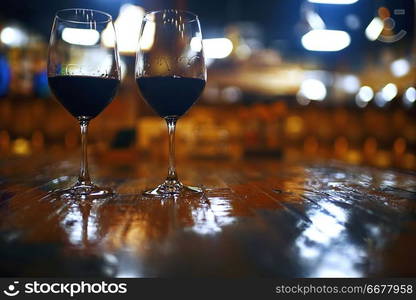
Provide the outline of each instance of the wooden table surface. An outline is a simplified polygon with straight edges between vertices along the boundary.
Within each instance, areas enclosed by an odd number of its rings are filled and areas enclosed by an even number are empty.
[[[138,194],[145,188],[159,183],[165,175],[165,162],[156,162],[152,159],[132,160],[115,155],[93,160],[91,164],[92,174],[97,183],[110,185],[118,191],[118,196],[112,199],[87,201],[63,200],[52,197],[48,191],[70,185],[74,181],[78,166],[77,157],[60,160],[45,156],[0,160],[0,276],[68,276],[143,277],[359,277],[416,276],[416,175],[410,172],[360,167],[331,162],[289,164],[271,160],[227,161],[179,161],[179,174],[185,183],[202,184],[206,190],[202,196],[171,199],[149,199]]]

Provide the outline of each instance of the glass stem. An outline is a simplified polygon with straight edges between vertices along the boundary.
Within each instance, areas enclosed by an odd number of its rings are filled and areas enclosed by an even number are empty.
[[[167,125],[168,129],[169,141],[169,164],[167,180],[170,181],[177,181],[178,179],[176,171],[175,160],[175,133],[177,118],[172,117],[168,117],[166,118],[165,118]]]
[[[89,121],[87,120],[80,120],[81,138],[81,156],[80,171],[78,180],[78,184],[87,185],[91,184],[88,168],[87,146],[87,136]]]

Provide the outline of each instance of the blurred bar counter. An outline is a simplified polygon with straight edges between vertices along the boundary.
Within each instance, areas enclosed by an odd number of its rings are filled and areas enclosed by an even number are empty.
[[[297,160],[335,159],[355,164],[412,169],[416,169],[416,124],[413,119],[414,111],[398,107],[387,110],[369,106],[364,110],[348,107],[327,107],[319,103],[311,103],[308,107],[292,106],[287,98],[282,100],[268,103],[211,105],[198,102],[184,118],[178,122],[177,141],[177,156],[206,159],[239,159],[247,157],[268,157],[292,161]],[[21,155],[25,156],[42,152],[58,152],[77,151],[79,147],[79,135],[77,121],[66,113],[54,99],[0,99],[0,157],[4,158]],[[134,90],[127,93],[122,90],[119,95],[102,115],[91,122],[90,136],[91,152],[102,154],[109,150],[128,151],[156,158],[167,158],[167,136],[164,122],[152,114],[138,98]],[[141,108],[142,114],[137,116]]]

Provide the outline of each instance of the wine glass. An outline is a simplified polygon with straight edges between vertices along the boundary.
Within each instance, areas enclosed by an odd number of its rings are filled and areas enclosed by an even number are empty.
[[[155,188],[145,192],[145,194],[160,196],[178,195],[184,192],[201,192],[201,188],[186,186],[179,181],[175,167],[175,147],[174,142],[176,121],[185,114],[198,98],[205,87],[206,79],[206,69],[203,52],[201,28],[198,17],[190,12],[173,9],[169,9],[147,13],[144,17],[139,40],[139,47],[136,58],[135,76],[137,84],[144,99],[160,117],[164,118],[167,124],[169,137],[169,164],[167,178],[163,183]]]
[[[87,134],[89,122],[99,114],[112,100],[115,95],[120,82],[120,76],[119,55],[117,49],[115,32],[111,16],[104,12],[88,9],[64,9],[56,13],[51,33],[48,55],[48,80],[50,88],[57,99],[79,122],[81,130],[82,155],[78,180],[76,184],[70,188],[58,192],[64,197],[87,198],[95,198],[106,197],[114,193],[110,188],[96,186],[91,181],[88,169],[87,152]],[[103,37],[105,33],[108,48],[104,44]]]

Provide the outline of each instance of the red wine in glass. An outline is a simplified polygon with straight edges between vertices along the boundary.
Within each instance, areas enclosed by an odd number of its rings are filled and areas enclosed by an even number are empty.
[[[137,84],[145,100],[161,118],[170,117],[179,117],[185,114],[199,97],[205,86],[205,80],[197,78],[178,77],[168,76],[158,76],[154,77],[141,77],[136,79]]]
[[[76,118],[86,118],[90,119],[94,118],[105,109],[114,97],[120,82],[119,79],[114,78],[82,76],[54,76],[48,78],[50,88],[58,101]]]

